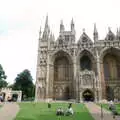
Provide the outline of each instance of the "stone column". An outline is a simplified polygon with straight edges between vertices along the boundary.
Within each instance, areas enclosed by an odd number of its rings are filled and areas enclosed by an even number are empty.
[[[49,99],[49,66],[50,68],[49,62],[50,64],[49,58],[49,54],[47,57],[47,69],[46,82],[46,93],[45,98],[48,99]]]
[[[73,97],[76,98],[77,96],[77,86],[75,85],[78,85],[74,83],[77,83],[77,78],[78,80],[77,75],[76,71],[77,73],[76,61],[76,56],[74,56],[73,61],[73,73],[74,75],[73,80],[73,84],[72,82],[73,86]]]
[[[80,90],[80,94],[79,92],[80,96],[80,101],[82,104],[83,100],[82,95],[83,90],[81,88]]]
[[[78,73],[76,73],[76,84],[75,88],[76,92],[75,90],[76,94],[76,100],[78,103],[79,99],[79,83],[78,85],[79,81]],[[76,72],[77,72],[77,71],[76,70]]]
[[[83,75],[81,73],[80,78],[80,83],[79,81],[80,85],[80,89],[79,87],[80,91],[80,102],[83,102],[83,96],[82,96],[84,89],[82,77]]]
[[[100,59],[98,55],[98,51],[96,49],[97,59],[97,84],[98,82],[97,86],[99,93],[98,91],[99,101],[102,99],[102,95],[101,82],[101,76],[100,63]]]
[[[49,68],[49,82],[50,80],[48,88],[49,86],[48,90],[49,88],[49,98],[53,99],[54,98],[53,91],[53,86],[54,72],[54,65],[50,63]]]
[[[97,90],[94,91],[95,97],[95,102],[99,101],[98,100],[97,98],[98,98]]]

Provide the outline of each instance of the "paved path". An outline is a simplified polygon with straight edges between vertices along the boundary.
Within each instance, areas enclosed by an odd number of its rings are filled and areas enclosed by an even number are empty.
[[[0,120],[14,120],[15,117],[19,110],[19,106],[15,103],[4,103],[2,107],[1,109],[0,107]]]
[[[111,113],[108,111],[104,109],[102,109],[103,113],[102,111],[103,115],[103,119],[101,116],[101,107],[97,105],[94,103],[90,103],[92,102],[88,103],[85,103],[86,106],[91,114],[95,120],[120,120],[120,118],[117,117],[114,119]]]

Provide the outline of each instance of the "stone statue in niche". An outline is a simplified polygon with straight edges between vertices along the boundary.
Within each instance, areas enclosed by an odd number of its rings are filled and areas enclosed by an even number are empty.
[[[87,75],[83,75],[83,84],[86,85],[91,85],[91,76],[86,74]]]

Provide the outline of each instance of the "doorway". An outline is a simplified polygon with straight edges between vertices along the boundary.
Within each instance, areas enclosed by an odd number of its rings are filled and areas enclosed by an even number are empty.
[[[86,102],[90,101],[94,101],[94,95],[92,91],[88,89],[84,91],[82,97],[83,95],[83,101],[88,101]]]

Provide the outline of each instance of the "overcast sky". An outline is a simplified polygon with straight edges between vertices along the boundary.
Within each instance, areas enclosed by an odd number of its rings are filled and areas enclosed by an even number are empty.
[[[112,31],[116,34],[116,30],[120,25],[120,4],[119,0],[0,0],[0,65],[1,63],[8,77],[7,80],[9,83],[13,83],[16,76],[25,69],[29,69],[30,70],[34,80],[35,82],[36,76],[37,52],[39,32],[40,25],[44,30],[44,26],[46,14],[48,14],[50,27],[56,38],[58,37],[60,20],[63,19],[63,22],[66,30],[70,30],[70,22],[73,16],[73,18],[75,23],[76,35],[76,39],[77,41],[82,33],[82,29],[85,28],[86,33],[91,37],[92,40],[93,36],[93,24],[96,23],[99,34],[99,39],[104,39],[108,30],[108,27],[111,27]]]

